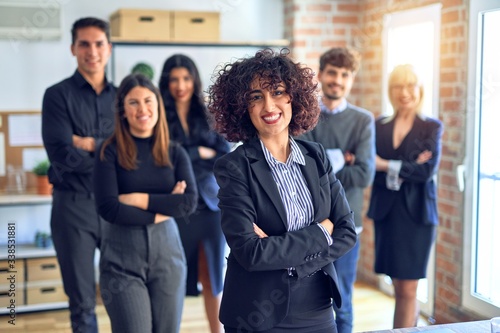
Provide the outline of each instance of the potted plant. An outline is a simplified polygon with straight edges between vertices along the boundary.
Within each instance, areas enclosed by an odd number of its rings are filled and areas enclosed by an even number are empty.
[[[142,74],[151,80],[153,80],[154,75],[154,71],[152,66],[150,64],[142,62],[138,62],[132,69],[131,72],[133,74],[137,73]]]
[[[53,246],[51,235],[49,233],[45,232],[38,231],[35,236],[35,246],[41,248],[48,248]]]
[[[48,180],[48,170],[50,166],[50,162],[47,160],[43,160],[36,164],[35,166],[32,170],[32,171],[37,177],[37,192],[38,194],[47,195],[51,194],[51,185]]]

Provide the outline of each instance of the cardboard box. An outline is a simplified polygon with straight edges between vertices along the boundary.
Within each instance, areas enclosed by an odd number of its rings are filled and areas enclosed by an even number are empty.
[[[217,12],[205,12],[183,11],[173,11],[173,41],[184,42],[216,42],[220,40],[220,14]]]
[[[113,13],[110,17],[111,36],[124,40],[137,41],[171,41],[171,12],[163,10],[126,9],[120,9]]]

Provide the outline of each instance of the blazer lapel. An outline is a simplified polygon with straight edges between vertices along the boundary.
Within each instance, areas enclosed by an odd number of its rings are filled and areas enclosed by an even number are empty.
[[[262,151],[259,139],[252,139],[245,151],[247,158],[248,158],[255,177],[263,189],[270,199],[271,202],[278,212],[278,213],[286,229],[288,225],[286,212],[283,204],[276,184],[274,180],[269,166]]]
[[[309,187],[310,194],[311,193],[315,217],[319,209],[320,195],[320,190],[318,168],[316,167],[318,162],[314,157],[310,155],[308,150],[299,143],[298,144],[304,156],[305,160],[305,165],[301,165],[300,167],[303,174]]]

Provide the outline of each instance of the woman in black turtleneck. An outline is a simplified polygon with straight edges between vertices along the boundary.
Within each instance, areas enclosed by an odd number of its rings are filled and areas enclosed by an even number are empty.
[[[113,134],[103,145],[96,160],[95,172],[95,198],[99,214],[108,222],[104,225],[100,267],[100,285],[103,301],[110,318],[113,332],[125,333],[146,332],[179,332],[185,291],[186,263],[176,223],[170,217],[182,220],[195,210],[198,194],[189,157],[181,146],[170,142],[164,111],[159,92],[147,78],[139,74],[131,74],[123,80],[117,92],[115,129]]]

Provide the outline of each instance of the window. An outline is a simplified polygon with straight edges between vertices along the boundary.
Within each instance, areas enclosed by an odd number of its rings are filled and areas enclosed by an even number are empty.
[[[466,170],[465,217],[464,286],[463,302],[465,307],[490,317],[498,316],[500,309],[500,263],[498,258],[500,238],[500,150],[497,143],[500,139],[498,128],[500,121],[500,69],[500,42],[495,36],[500,29],[500,5],[498,1],[485,0],[483,1],[471,1],[470,7],[469,66],[469,95],[474,96],[469,100],[467,113],[468,125]]]
[[[391,13],[384,16],[384,26],[383,37],[384,53],[382,94],[383,98],[382,113],[391,115],[393,111],[388,98],[388,76],[396,65],[405,64],[413,65],[423,82],[425,95],[422,110],[423,114],[438,117],[439,81],[439,60],[440,38],[441,4],[436,4],[409,10]],[[427,274],[428,278],[419,280],[418,295],[421,311],[429,316],[433,313],[434,273],[434,247],[430,256]],[[380,285],[381,289],[388,293],[393,294],[390,278],[381,276]]]
[[[383,40],[385,53],[384,54],[384,62],[383,87],[382,96],[384,96],[382,112],[389,115],[393,112],[388,98],[387,87],[388,75],[396,65],[405,64],[412,64],[423,81],[425,92],[425,96],[422,110],[424,114],[437,116],[438,108],[438,97],[440,32],[441,4],[433,5],[410,10],[392,13],[384,15],[384,27]]]

